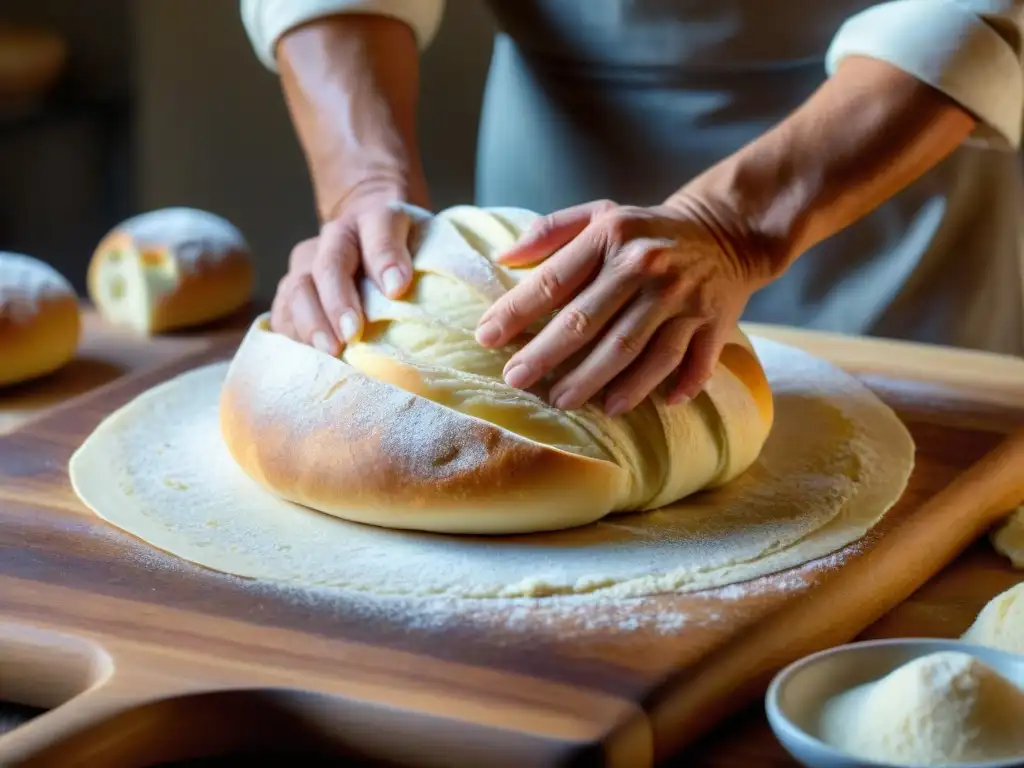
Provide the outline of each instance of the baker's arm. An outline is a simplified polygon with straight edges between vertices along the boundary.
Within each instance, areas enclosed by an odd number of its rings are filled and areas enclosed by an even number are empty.
[[[286,32],[311,21],[335,15],[356,14],[387,16],[404,22],[413,30],[420,50],[425,49],[433,39],[440,24],[445,0],[241,0],[241,15],[249,39],[259,59],[271,70],[277,70],[275,51],[277,43]]]
[[[986,3],[948,0],[899,0],[873,7],[848,21],[837,35],[827,58],[831,75],[805,103],[781,123],[682,188],[675,199],[684,205],[699,205],[712,219],[725,218],[733,240],[742,227],[738,247],[765,265],[768,280],[779,276],[800,254],[866,215],[939,163],[970,137],[1004,149],[1019,147],[1024,87],[1020,54],[1021,25],[1024,21],[1024,0],[990,0]],[[999,13],[971,13],[966,8],[983,4]]]
[[[397,203],[430,206],[414,127],[419,86],[418,50],[428,43],[439,24],[443,0],[242,0],[241,12],[255,51],[268,67],[279,71],[284,95],[312,177],[321,226],[319,235],[297,244],[289,259],[288,271],[279,284],[270,314],[273,329],[333,354],[360,335],[364,318],[356,281],[360,273],[368,275],[387,296],[398,297],[406,291],[412,278],[412,265],[407,243],[410,221]]]
[[[1024,102],[1024,68],[1022,64],[1022,36],[1024,32],[1024,0],[895,0],[874,5],[847,20],[835,36],[827,55],[826,69],[832,75],[847,56],[864,56],[886,62],[942,92],[978,119],[973,138],[999,148],[1016,148],[1020,145]]]
[[[827,56],[828,79],[813,96],[783,122],[682,189],[679,199],[701,199],[704,206],[719,204],[731,217],[747,223],[753,242],[743,243],[747,252],[766,253],[770,276],[778,276],[803,252],[861,218],[937,164],[969,137],[1006,150],[1020,146],[1024,83],[1021,53],[1024,0],[896,0],[876,5],[849,19],[836,34]]]

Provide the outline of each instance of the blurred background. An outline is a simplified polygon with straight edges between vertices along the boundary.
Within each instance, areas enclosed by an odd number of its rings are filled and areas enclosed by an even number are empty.
[[[308,175],[274,75],[258,63],[243,29],[237,0],[2,0],[0,24],[27,25],[50,32],[63,43],[67,55],[56,79],[42,99],[0,98],[0,249],[27,253],[55,265],[84,294],[85,271],[94,247],[109,229],[135,212],[172,205],[189,205],[221,214],[243,229],[257,260],[257,297],[269,301],[293,243],[315,233],[316,221]],[[439,36],[424,56],[420,134],[433,201],[437,207],[472,201],[477,120],[494,30],[485,3],[449,3]],[[0,48],[0,59],[20,54]]]

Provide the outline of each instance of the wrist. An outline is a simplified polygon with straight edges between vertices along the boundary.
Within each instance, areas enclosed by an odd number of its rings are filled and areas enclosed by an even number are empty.
[[[952,152],[973,130],[975,120],[949,98],[883,61],[851,58],[802,105],[778,125],[693,180],[677,194],[700,199],[735,231],[740,244],[774,277],[778,277],[800,255],[814,245],[845,228],[900,191]]]
[[[765,134],[751,144],[716,164],[684,186],[671,199],[669,204],[692,212],[713,231],[724,251],[746,266],[754,282],[766,283],[779,277],[794,259],[802,223],[818,193],[819,179],[812,168],[805,170],[796,163],[796,159],[787,149],[790,141],[785,126],[779,126]]]
[[[425,182],[422,175],[392,172],[382,172],[378,169],[373,173],[369,173],[353,180],[351,184],[343,189],[332,191],[331,196],[321,199],[318,194],[318,208],[321,222],[342,218],[348,215],[357,214],[366,206],[375,207],[394,202],[408,203],[424,209],[430,209],[430,203]]]

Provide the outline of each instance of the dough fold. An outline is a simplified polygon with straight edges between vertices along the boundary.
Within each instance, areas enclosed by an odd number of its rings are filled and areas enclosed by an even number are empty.
[[[773,425],[773,401],[767,378],[750,341],[737,327],[705,391],[689,403],[670,407],[659,390],[623,417],[608,418],[597,404],[566,413],[545,402],[550,379],[527,392],[508,387],[501,378],[504,365],[530,335],[500,350],[483,349],[473,337],[482,313],[530,270],[500,267],[495,258],[514,243],[538,216],[523,209],[458,206],[434,215],[410,207],[414,223],[409,240],[416,275],[409,293],[399,301],[387,298],[367,280],[361,285],[367,321],[363,336],[337,359],[272,332],[264,315],[252,326],[228,370],[220,405],[222,434],[229,451],[243,471],[277,496],[344,519],[387,527],[451,533],[502,534],[555,530],[589,524],[611,513],[653,509],[737,478],[755,462]]]

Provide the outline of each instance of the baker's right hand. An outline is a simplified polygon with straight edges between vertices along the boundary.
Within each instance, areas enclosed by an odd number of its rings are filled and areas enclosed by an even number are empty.
[[[385,295],[395,299],[402,296],[411,282],[412,264],[408,248],[408,238],[411,222],[399,205],[403,197],[390,190],[372,192],[346,202],[340,213],[322,226],[319,235],[301,242],[291,251],[288,271],[279,283],[271,309],[271,326],[273,330],[335,356],[340,354],[344,344],[357,340],[362,331],[364,319],[357,282],[359,275],[365,272]]]

